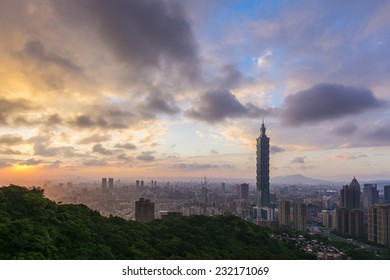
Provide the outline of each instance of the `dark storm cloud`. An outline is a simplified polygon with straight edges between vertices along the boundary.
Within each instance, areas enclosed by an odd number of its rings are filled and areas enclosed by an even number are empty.
[[[235,165],[227,164],[218,165],[214,164],[205,164],[193,163],[189,164],[183,163],[179,163],[181,164],[175,164],[174,167],[175,169],[179,169],[187,171],[205,170],[212,169],[233,169]]]
[[[65,69],[67,71],[77,72],[81,72],[82,70],[80,67],[74,64],[68,59],[51,52],[48,52],[42,42],[38,40],[34,40],[26,43],[23,53],[34,59],[39,63],[45,66],[52,65]]]
[[[149,161],[153,161],[155,158],[152,154],[156,152],[150,151],[146,151],[148,152],[143,152],[139,155],[136,158],[136,159],[149,162]]]
[[[22,137],[18,135],[5,134],[0,136],[0,144],[3,144],[9,146],[20,144],[24,141]]]
[[[245,105],[241,104],[239,100],[228,90],[214,90],[212,91],[208,91],[201,96],[193,108],[186,111],[186,115],[192,118],[212,123],[219,122],[224,120],[228,118],[247,117],[259,117],[270,114],[270,109],[265,110],[260,108],[250,102]]]
[[[280,153],[285,151],[285,149],[281,147],[272,145],[270,148],[270,152],[273,153]]]
[[[348,136],[354,134],[357,129],[357,127],[354,123],[350,122],[345,122],[347,123],[342,123],[336,126],[331,129],[330,133],[337,136]]]
[[[159,67],[163,59],[167,59],[172,62],[177,62],[192,67],[196,59],[196,44],[192,32],[191,27],[184,14],[182,9],[178,4],[171,1],[156,1],[148,0],[142,1],[120,0],[70,0],[66,1],[54,1],[58,13],[63,16],[65,21],[73,25],[88,24],[96,28],[103,41],[112,49],[119,61],[123,62],[127,62],[132,66],[144,68],[150,66]]]
[[[131,150],[135,150],[136,148],[137,147],[133,144],[129,143],[119,144],[119,143],[114,146],[117,148],[121,148]]]
[[[100,144],[95,144],[92,149],[93,153],[98,153],[104,155],[112,155],[113,153],[114,152],[105,148]]]
[[[151,114],[160,113],[168,114],[169,115],[173,115],[179,112],[180,112],[180,110],[175,103],[175,102],[171,95],[164,94],[158,93],[153,93],[146,98],[145,103],[141,105],[141,109]]]
[[[225,65],[221,68],[221,72],[222,76],[221,77],[217,79],[217,83],[222,87],[228,88],[230,89],[234,88],[238,86],[243,82],[248,80],[248,78],[245,78],[243,74],[238,70],[237,66],[232,64],[227,64],[229,65]]]
[[[287,96],[284,102],[281,117],[282,117],[282,121],[285,125],[298,126],[305,123],[309,123],[346,116],[344,115],[358,114],[370,109],[374,109],[379,108],[385,104],[385,102],[377,99],[371,91],[367,89],[341,85],[339,84],[318,84],[306,90],[301,91],[293,95]]]

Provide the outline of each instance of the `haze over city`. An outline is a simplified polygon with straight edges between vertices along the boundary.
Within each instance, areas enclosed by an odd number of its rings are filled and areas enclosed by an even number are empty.
[[[390,135],[389,79],[390,65],[390,1],[141,1],[101,0],[0,0],[0,63],[0,184],[27,183],[37,180],[76,177],[96,178],[107,177],[201,177],[256,178],[256,141],[263,118],[271,141],[271,177],[300,173],[306,176],[327,180],[349,181],[355,176],[360,180],[389,179]]]

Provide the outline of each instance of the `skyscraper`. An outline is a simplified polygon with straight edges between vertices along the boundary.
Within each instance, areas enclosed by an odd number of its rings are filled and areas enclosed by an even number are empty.
[[[279,201],[278,210],[278,214],[279,226],[290,226],[290,201],[282,200],[283,201]]]
[[[360,185],[355,177],[354,177],[350,184],[351,185],[345,185],[340,191],[340,206],[341,208],[350,209],[359,209],[360,207]]]
[[[390,203],[390,185],[386,185],[385,187],[384,185],[384,202],[386,203]]]
[[[249,184],[245,183],[244,183],[240,185],[240,199],[247,201],[249,196]]]
[[[256,148],[257,146],[256,170],[256,180],[257,192],[256,205],[261,206],[270,207],[270,196],[269,183],[270,177],[269,175],[270,171],[269,169],[270,165],[269,163],[270,159],[269,155],[270,151],[270,143],[269,145],[270,139],[266,135],[266,129],[264,125],[264,121],[263,120],[260,132],[261,132],[260,136],[256,139],[257,143]]]
[[[293,204],[293,228],[299,231],[304,231],[306,230],[306,226],[307,218],[306,220],[307,209],[306,204],[301,202],[297,202]]]
[[[364,210],[368,210],[371,206],[378,203],[379,201],[379,193],[377,189],[377,184],[364,184],[363,193],[363,208]]]
[[[336,209],[336,216],[335,227],[336,231],[344,234],[348,234],[356,238],[362,237],[366,235],[366,230],[364,227],[364,214],[361,210],[360,203],[360,185],[355,177],[354,177],[350,184],[343,186],[340,192],[340,208]]]
[[[378,244],[381,244],[385,246],[390,246],[390,205],[387,204],[383,205],[375,205],[369,208],[368,217],[368,240]]]
[[[152,202],[148,199],[140,198],[138,202],[137,200],[135,203],[135,219],[136,221],[149,222],[154,220],[154,203]]]
[[[112,190],[114,186],[114,179],[113,178],[109,178],[108,181],[108,186],[110,190]]]
[[[102,191],[105,192],[107,191],[107,178],[102,178]]]

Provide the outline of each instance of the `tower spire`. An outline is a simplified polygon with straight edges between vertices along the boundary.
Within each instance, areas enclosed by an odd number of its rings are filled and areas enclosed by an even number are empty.
[[[266,129],[264,123],[264,116],[262,120],[262,125],[260,131],[261,131],[261,135],[264,135],[265,137]]]

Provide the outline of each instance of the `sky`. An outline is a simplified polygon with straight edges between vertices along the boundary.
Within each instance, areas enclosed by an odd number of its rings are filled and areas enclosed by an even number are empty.
[[[349,180],[355,176],[359,180],[390,179],[390,2],[377,0],[273,1],[205,1],[55,0],[0,0],[0,183],[5,184],[50,179],[113,177],[117,178],[176,177],[255,178],[255,146],[263,118],[271,144],[271,177],[293,174],[328,180]]]

